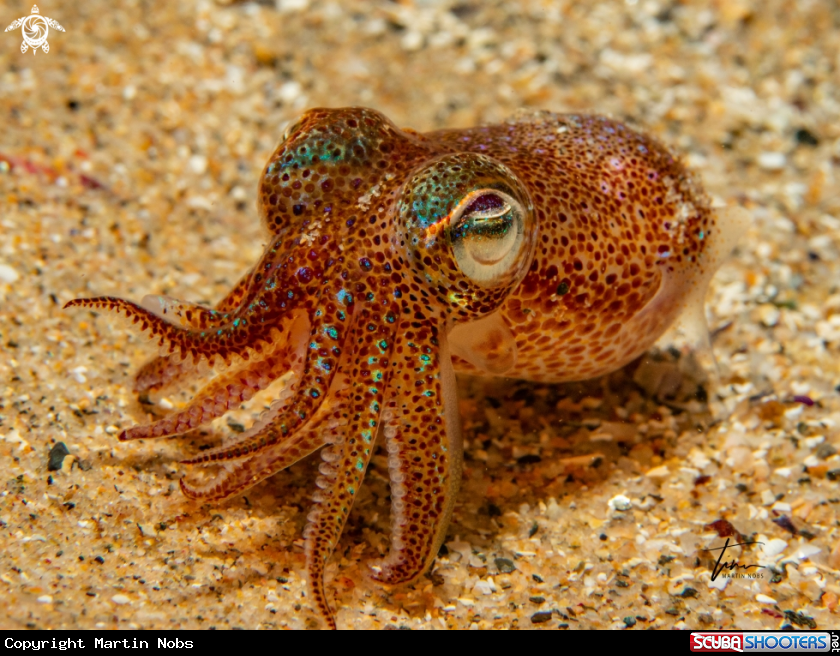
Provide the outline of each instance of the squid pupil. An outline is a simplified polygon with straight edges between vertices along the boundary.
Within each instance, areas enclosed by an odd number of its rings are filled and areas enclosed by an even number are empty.
[[[510,217],[506,215],[501,217],[471,217],[468,221],[463,223],[456,232],[456,237],[468,237],[474,239],[483,239],[481,238],[497,239],[506,235],[512,227],[512,221]]]
[[[491,210],[499,210],[507,206],[502,198],[495,194],[483,194],[477,198],[468,206],[464,212],[465,215],[468,215],[478,213],[485,213]]]
[[[465,220],[460,223],[455,230],[453,235],[456,240],[465,238],[478,239],[487,238],[493,240],[503,237],[508,233],[514,223],[510,214],[510,207],[499,195],[488,193],[480,196],[471,202],[463,213]]]

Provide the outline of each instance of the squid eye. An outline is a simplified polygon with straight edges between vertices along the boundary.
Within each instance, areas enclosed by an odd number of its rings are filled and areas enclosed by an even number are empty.
[[[454,210],[451,225],[451,235],[455,259],[463,273],[477,283],[490,286],[513,269],[524,244],[524,210],[520,203],[510,196],[497,190],[484,189],[472,192]]]

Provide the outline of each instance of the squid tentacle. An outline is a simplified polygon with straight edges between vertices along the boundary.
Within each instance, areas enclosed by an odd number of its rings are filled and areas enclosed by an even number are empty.
[[[146,295],[141,300],[140,305],[151,313],[167,322],[190,331],[201,331],[216,330],[230,322],[231,316],[229,312],[223,312],[194,303],[163,295]]]
[[[134,378],[134,390],[140,397],[144,397],[151,393],[173,386],[188,376],[195,373],[196,369],[190,362],[180,361],[176,355],[167,355],[165,356],[156,356],[141,367]]]
[[[239,464],[232,470],[204,485],[189,484],[184,478],[180,478],[180,487],[186,497],[193,500],[222,500],[240,493],[272,475],[296,463],[325,444],[328,436],[318,433],[302,431],[293,439],[273,445],[253,455],[247,460]]]
[[[334,550],[360,487],[373,450],[384,396],[391,370],[391,357],[393,328],[366,309],[360,312],[360,324],[366,326],[358,331],[349,373],[352,383],[345,411],[348,422],[343,439],[322,451],[321,475],[316,482],[319,488],[313,498],[315,504],[307,519],[305,552],[310,594],[315,606],[330,628],[336,629],[335,619],[325,593],[324,576],[326,563]]]
[[[290,381],[280,398],[276,399],[271,405],[257,420],[252,427],[240,435],[235,441],[204,451],[200,455],[180,461],[183,464],[206,464],[215,460],[214,456],[221,454],[225,456],[222,461],[241,461],[264,449],[271,448],[273,444],[285,442],[293,437],[295,433],[284,433],[277,427],[282,421],[282,413],[288,406],[293,393],[298,389],[298,383]],[[346,376],[340,373],[335,376],[329,390],[328,397],[317,410],[308,423],[301,426],[299,430],[313,430],[323,422],[322,417],[329,414],[337,404],[344,398],[347,385]],[[334,427],[341,422],[332,421]]]
[[[203,452],[201,456],[211,456],[217,453],[228,453],[232,447],[239,447],[242,451],[242,456],[230,458],[230,460],[239,460],[250,457],[254,452],[258,452],[261,446],[268,446],[267,434],[276,429],[274,422],[288,404],[297,388],[297,384],[292,376],[280,396],[272,402],[269,408],[263,412],[251,428],[240,435],[234,440]],[[179,461],[183,464],[206,464],[198,456]]]
[[[299,241],[292,243],[285,257],[278,257],[278,248],[269,248],[263,258],[261,273],[252,275],[252,284],[239,307],[232,312],[222,312],[164,297],[147,297],[144,301],[149,307],[111,296],[78,299],[68,302],[65,307],[82,307],[112,311],[122,314],[157,338],[159,346],[166,348],[169,355],[176,355],[179,362],[191,357],[193,365],[197,365],[205,358],[213,365],[219,358],[229,367],[236,357],[249,361],[271,347],[272,336],[280,319],[294,309],[309,307],[318,295],[317,283],[309,284],[315,279],[324,277],[325,271],[315,271],[308,267],[300,267],[299,263],[306,262],[307,250]],[[305,276],[300,275],[305,268]]]
[[[443,542],[461,479],[462,451],[455,379],[445,334],[433,324],[417,328],[404,325],[394,364],[395,373],[389,390],[384,431],[389,460],[392,502],[391,515],[391,548],[387,557],[369,563],[371,578],[389,584],[410,582],[424,573],[431,564]]]
[[[211,382],[192,399],[186,408],[148,424],[134,427],[121,432],[119,436],[120,441],[161,437],[183,433],[210,421],[250,398],[288,372],[300,368],[306,343],[305,339],[309,322],[302,318],[293,318],[291,324],[278,340],[279,345],[267,358]],[[291,383],[282,394],[284,401],[291,394]]]
[[[141,331],[147,331],[156,339],[159,347],[165,349],[175,362],[189,361],[188,366],[195,367],[205,358],[213,365],[219,357],[228,366],[237,355],[247,361],[270,341],[266,335],[272,330],[257,323],[256,329],[251,331],[264,334],[246,336],[236,333],[237,329],[249,326],[235,314],[222,314],[204,308],[199,322],[214,321],[207,330],[185,326],[132,301],[110,296],[89,298],[75,299],[65,304],[64,308],[79,307],[109,311],[123,315],[136,325],[140,324]],[[201,306],[191,305],[197,313]],[[223,317],[223,324],[218,321],[219,317]]]
[[[194,365],[199,361],[199,352],[196,345],[179,344],[179,338],[183,334],[190,334],[186,330],[178,328],[135,302],[111,296],[98,297],[74,299],[65,304],[64,308],[81,307],[108,311],[123,315],[134,324],[140,324],[141,331],[149,331],[153,338],[157,338],[159,347],[168,346],[170,353],[177,354],[181,361],[192,353]]]
[[[176,356],[170,355],[166,356],[157,356],[142,366],[135,376],[134,391],[141,395],[160,390],[176,384],[188,375],[194,372],[194,367],[185,362],[178,362]],[[242,303],[252,283],[253,271],[248,271],[235,286],[214,308],[219,312],[231,312],[237,309]]]
[[[339,283],[333,283],[323,295],[323,301],[311,314],[311,326],[308,338],[308,354],[300,377],[294,402],[282,410],[272,422],[270,428],[250,437],[232,444],[209,450],[193,458],[185,460],[184,464],[197,464],[242,459],[257,451],[271,446],[286,439],[312,418],[327,397],[338,370],[338,364],[347,336],[354,330],[353,303],[348,301],[347,310],[340,310],[334,299],[340,287]]]
[[[200,454],[180,461],[181,464],[196,465],[234,461],[240,461],[250,457],[262,450],[267,449],[292,437],[293,433],[288,431],[287,427],[282,422],[282,410],[275,417],[271,424],[245,439],[238,439],[233,442],[209,449]]]
[[[326,444],[335,443],[341,439],[341,427],[346,421],[340,408],[341,398],[331,398],[329,401],[310,422],[289,438],[255,453],[245,460],[234,464],[232,468],[204,485],[194,485],[181,478],[180,483],[181,489],[188,498],[195,500],[222,500],[243,492],[250,487],[299,461]]]

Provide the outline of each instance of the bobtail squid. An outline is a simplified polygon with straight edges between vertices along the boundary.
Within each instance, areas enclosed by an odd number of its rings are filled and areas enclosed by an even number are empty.
[[[331,628],[336,626],[324,583],[324,571],[360,489],[378,434],[382,433],[389,464],[392,527],[390,553],[369,565],[371,578],[389,584],[408,583],[427,571],[444,538],[461,478],[462,459],[455,372],[553,382],[587,379],[611,372],[642,354],[682,315],[703,323],[703,298],[710,279],[744,225],[743,209],[713,210],[699,183],[670,151],[650,137],[606,117],[532,112],[497,125],[424,133],[398,128],[379,112],[362,108],[308,110],[289,128],[264,169],[258,188],[258,207],[269,236],[262,258],[213,309],[164,296],[146,296],[140,304],[114,297],[78,298],[67,305],[122,313],[159,343],[164,351],[136,374],[135,389],[141,396],[189,381],[212,366],[218,372],[186,406],[150,423],[121,431],[120,440],[178,435],[212,421],[284,376],[287,384],[269,411],[234,443],[204,451],[184,463],[225,465],[218,476],[202,486],[181,479],[182,492],[191,499],[218,500],[235,495],[318,450],[323,460],[304,536],[310,601]]]

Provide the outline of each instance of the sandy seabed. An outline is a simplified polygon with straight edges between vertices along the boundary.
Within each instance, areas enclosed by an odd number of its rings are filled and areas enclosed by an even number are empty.
[[[191,505],[176,484],[188,469],[177,461],[219,437],[196,431],[180,439],[121,444],[117,432],[142,420],[131,391],[131,376],[155,349],[111,317],[60,309],[74,296],[111,294],[137,299],[150,292],[210,303],[220,298],[260,255],[265,241],[254,207],[256,179],[287,122],[308,107],[366,105],[381,110],[399,125],[425,130],[499,121],[521,107],[605,113],[645,128],[683,154],[717,202],[742,204],[754,217],[748,235],[711,285],[707,311],[720,368],[725,414],[714,420],[696,400],[663,397],[656,361],[646,360],[602,380],[563,386],[463,379],[460,386],[467,468],[447,540],[430,574],[411,586],[384,588],[364,578],[364,562],[388,549],[387,457],[377,454],[328,573],[339,625],[346,628],[830,628],[839,625],[840,384],[840,193],[840,8],[835,2],[767,0],[578,2],[560,1],[337,2],[301,0],[253,3],[98,1],[39,5],[67,30],[49,32],[49,52],[20,53],[21,30],[0,34],[0,587],[2,628],[307,628],[317,620],[304,593],[302,535],[319,459],[301,463],[221,505]],[[726,537],[764,543],[726,553],[761,576],[710,577],[714,559]],[[217,436],[248,425],[270,399],[264,398],[214,425]],[[5,25],[30,12],[29,2],[6,2],[1,17]],[[61,441],[69,452],[58,471],[49,471],[49,451]],[[186,396],[163,401],[176,408]]]

